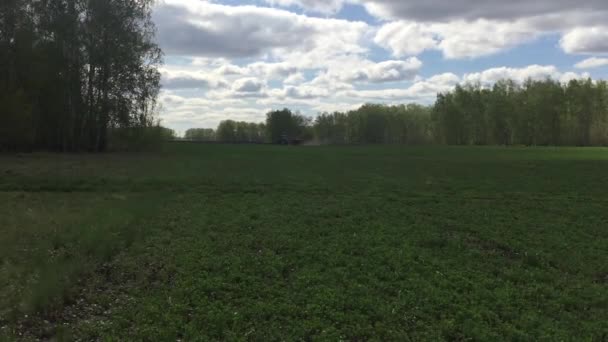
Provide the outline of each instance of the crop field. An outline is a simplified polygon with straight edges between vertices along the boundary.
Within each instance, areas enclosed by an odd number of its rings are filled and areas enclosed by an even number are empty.
[[[0,156],[0,340],[77,339],[173,341],[243,340],[262,341],[294,340],[405,341],[431,340],[606,341],[608,337],[608,148],[333,146],[200,145],[173,143],[154,153],[124,154],[28,154]]]

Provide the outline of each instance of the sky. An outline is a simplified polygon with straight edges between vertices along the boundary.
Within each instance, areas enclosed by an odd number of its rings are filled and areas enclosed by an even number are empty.
[[[608,79],[608,1],[604,0],[332,0],[161,0],[155,6],[152,16],[157,28],[156,40],[165,53],[164,64],[160,69],[162,75],[159,113],[163,125],[182,133],[189,128],[214,128],[223,119],[261,122],[269,110],[287,107],[313,117],[317,113],[355,109],[365,103],[399,104],[404,103],[432,104],[438,93],[451,90],[456,84],[469,82],[489,86],[498,80],[508,78],[516,80],[552,78],[564,82],[577,78]]]

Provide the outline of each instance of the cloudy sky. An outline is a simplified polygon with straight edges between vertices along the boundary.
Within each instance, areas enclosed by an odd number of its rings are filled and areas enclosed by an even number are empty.
[[[311,116],[319,112],[352,109],[364,103],[433,103],[437,92],[450,90],[456,83],[470,81],[488,85],[502,78],[523,79],[552,77],[564,81],[577,77],[608,78],[608,1],[603,0],[331,0],[160,0],[152,15],[158,29],[157,38],[165,53],[165,65],[161,68],[163,89],[160,100],[163,124],[180,132],[192,127],[215,127],[221,119],[262,121],[267,110],[287,107]]]

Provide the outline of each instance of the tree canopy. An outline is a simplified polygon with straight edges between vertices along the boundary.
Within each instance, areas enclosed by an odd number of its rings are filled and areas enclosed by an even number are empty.
[[[205,141],[215,141],[216,139],[216,133],[214,129],[206,128],[193,128],[186,130],[186,131],[184,135],[184,139],[188,140]]]
[[[439,95],[433,109],[433,120],[435,140],[440,143],[464,145],[512,144],[531,145],[572,145],[587,146],[608,144],[608,86],[606,81],[573,80],[566,84],[548,79],[543,81],[528,81],[521,85],[509,80],[497,82],[492,88],[483,88],[478,85],[457,86],[454,91]]]
[[[157,67],[161,60],[161,51],[153,40],[155,29],[150,17],[153,0],[3,0],[0,6],[0,146],[13,149],[40,148],[64,151],[104,151],[108,145],[108,135],[121,128],[148,127],[154,125],[154,114],[160,79]]]

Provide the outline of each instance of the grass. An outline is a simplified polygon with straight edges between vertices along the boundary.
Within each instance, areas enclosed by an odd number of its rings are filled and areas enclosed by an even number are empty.
[[[120,340],[570,340],[602,341],[608,339],[608,149],[588,148],[401,147],[397,146],[326,147],[238,146],[172,144],[157,154],[64,155],[42,154],[0,156],[0,335],[7,339],[70,338]]]

